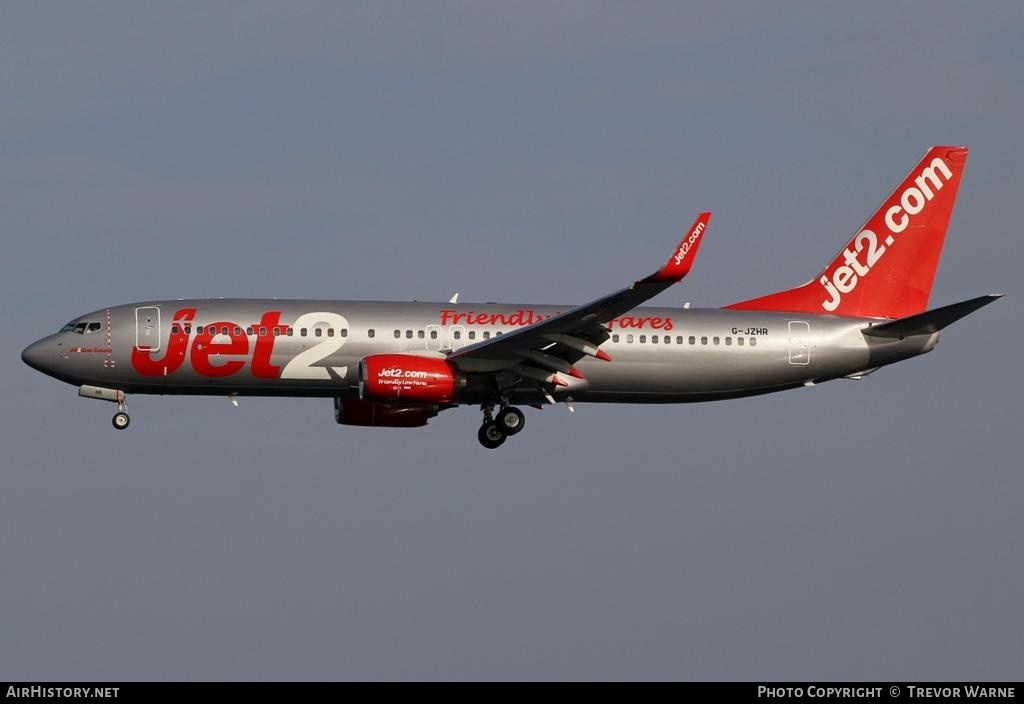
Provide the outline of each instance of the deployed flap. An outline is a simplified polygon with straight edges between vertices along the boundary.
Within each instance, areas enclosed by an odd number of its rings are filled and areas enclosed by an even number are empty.
[[[1003,294],[990,294],[928,311],[890,322],[880,324],[865,328],[862,332],[868,336],[884,338],[901,338],[914,335],[930,334],[938,331],[999,298]]]

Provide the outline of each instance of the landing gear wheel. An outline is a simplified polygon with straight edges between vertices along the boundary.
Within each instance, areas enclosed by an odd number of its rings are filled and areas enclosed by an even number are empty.
[[[498,425],[496,422],[485,422],[481,427],[478,433],[478,440],[486,449],[495,449],[505,442],[507,436]]]
[[[507,406],[498,412],[496,422],[505,435],[510,436],[517,434],[522,430],[525,424],[525,417],[521,410],[512,406]]]
[[[130,419],[127,413],[123,412],[118,412],[113,416],[112,423],[114,428],[120,430],[126,429],[130,423]]]

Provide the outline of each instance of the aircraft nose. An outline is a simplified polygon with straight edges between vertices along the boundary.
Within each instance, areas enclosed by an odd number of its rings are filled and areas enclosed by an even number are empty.
[[[47,356],[45,340],[40,340],[31,344],[23,350],[21,357],[24,362],[31,367],[40,371],[44,371],[44,367],[46,366]]]

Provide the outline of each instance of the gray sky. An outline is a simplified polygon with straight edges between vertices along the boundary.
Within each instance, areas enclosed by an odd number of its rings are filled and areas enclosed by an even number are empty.
[[[249,3],[6,3],[0,21],[0,210],[3,235],[3,469],[0,479],[0,679],[343,679],[348,678],[1019,679],[1024,658],[1023,477],[1020,467],[1021,231],[1024,4],[1005,3],[715,3]],[[937,142],[969,145],[971,152],[933,294],[934,306],[996,291],[1008,297],[949,329],[935,352],[868,377],[755,399],[688,406],[586,406],[530,411],[526,433],[494,453],[477,445],[478,410],[450,410],[421,430],[371,430],[335,426],[329,400],[252,399],[132,397],[130,432],[113,432],[109,409],[22,365],[19,350],[79,314],[113,304],[158,297],[249,296],[446,300],[578,303],[623,285],[659,264],[701,208],[715,213],[694,274],[655,302],[718,306],[799,283],[813,276],[928,148]]]

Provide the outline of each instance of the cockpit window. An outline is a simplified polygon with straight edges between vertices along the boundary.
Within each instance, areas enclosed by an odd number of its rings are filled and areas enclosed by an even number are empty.
[[[87,332],[95,332],[101,330],[102,326],[100,322],[70,322],[61,328],[59,332],[73,332],[79,334],[83,334]]]

